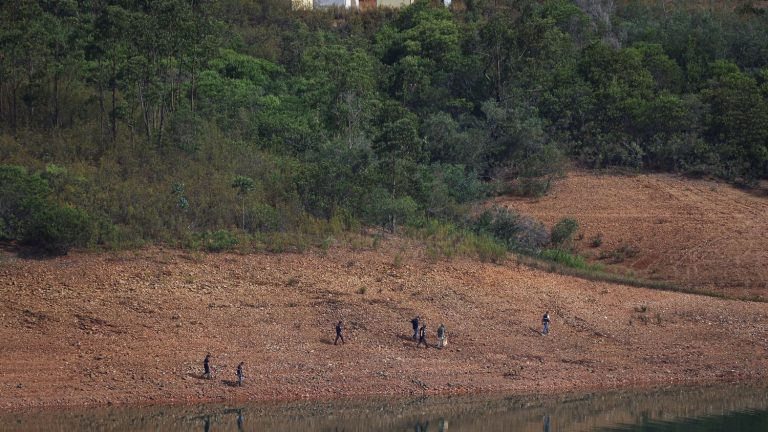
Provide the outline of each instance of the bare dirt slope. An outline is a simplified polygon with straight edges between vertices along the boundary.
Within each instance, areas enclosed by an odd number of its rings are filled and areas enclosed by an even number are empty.
[[[481,391],[544,392],[720,381],[766,381],[768,368],[768,305],[607,284],[545,273],[509,262],[503,265],[481,264],[473,260],[428,262],[418,248],[406,244],[404,264],[393,264],[403,244],[386,240],[379,250],[330,249],[326,256],[318,253],[274,255],[197,254],[157,249],[109,254],[77,254],[49,260],[21,260],[5,254],[0,261],[0,365],[0,410],[38,406],[246,399],[259,400],[360,395],[463,393]],[[417,348],[410,338],[410,320],[417,313],[427,320],[432,344],[436,327],[445,322],[451,342],[445,350]],[[205,351],[213,353],[215,380],[199,379]],[[332,346],[334,321],[345,320],[348,344]],[[548,309],[553,317],[553,333],[544,337],[538,332],[541,313]],[[231,387],[236,363],[246,361],[246,387]]]
[[[608,253],[624,245],[636,248],[638,253],[621,263],[643,277],[666,280],[689,287],[723,292],[730,295],[768,297],[768,197],[737,189],[726,184],[707,180],[692,180],[672,175],[660,174],[625,176],[572,172],[563,180],[555,182],[551,194],[539,199],[502,198],[498,203],[539,219],[549,226],[566,216],[574,217],[579,222],[584,238],[579,244],[582,254],[598,257],[601,252]],[[602,233],[604,243],[598,248],[590,248],[591,237]]]

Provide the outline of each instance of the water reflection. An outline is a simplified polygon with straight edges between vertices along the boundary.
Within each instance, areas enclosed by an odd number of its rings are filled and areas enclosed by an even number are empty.
[[[331,402],[300,402],[288,404],[177,406],[106,408],[83,411],[47,411],[19,414],[0,414],[0,430],[45,431],[93,430],[124,431],[271,431],[301,431],[344,432],[365,431],[442,432],[453,431],[545,431],[615,431],[720,430],[765,431],[768,424],[768,393],[765,388],[720,387],[709,388],[669,389],[651,392],[622,392],[553,396],[517,396],[504,398],[476,397],[423,398],[396,400],[351,400]],[[716,422],[720,429],[695,429],[692,425],[700,424],[711,425],[713,418],[720,422],[729,416],[739,423],[739,429]],[[749,429],[751,424],[758,425],[759,429]],[[668,425],[687,425],[677,429]],[[751,417],[743,417],[744,413],[752,413]]]

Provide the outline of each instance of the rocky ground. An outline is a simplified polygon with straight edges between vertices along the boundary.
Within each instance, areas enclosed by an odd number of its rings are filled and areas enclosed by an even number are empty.
[[[104,404],[247,400],[275,400],[364,395],[449,394],[481,392],[532,393],[726,381],[768,381],[768,305],[615,285],[546,273],[508,261],[500,266],[467,259],[433,262],[423,256],[422,248],[391,238],[376,248],[331,247],[327,253],[283,254],[203,254],[158,248],[103,254],[76,253],[50,260],[23,260],[9,253],[0,254],[0,335],[1,341],[0,409]],[[417,348],[410,338],[410,320],[416,313],[426,319],[433,344],[435,328],[444,322],[451,342],[446,349]],[[333,346],[333,325],[339,318],[347,324],[347,344]],[[208,350],[213,354],[214,380],[201,380],[202,359]],[[540,316],[548,309],[553,317],[552,334],[543,337],[539,332]],[[246,386],[233,387],[235,365],[245,360]],[[598,229],[586,224],[588,234]]]

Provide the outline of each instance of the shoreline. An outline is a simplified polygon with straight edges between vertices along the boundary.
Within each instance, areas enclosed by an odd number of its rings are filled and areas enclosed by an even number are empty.
[[[260,407],[265,410],[287,408],[306,405],[315,406],[329,405],[334,406],[364,406],[395,403],[412,400],[428,400],[438,403],[454,400],[500,400],[519,399],[525,401],[571,402],[587,400],[595,396],[603,396],[663,393],[673,391],[677,392],[733,389],[768,390],[768,380],[724,381],[715,380],[707,382],[692,382],[640,383],[617,387],[587,386],[583,388],[569,388],[564,390],[552,389],[545,391],[536,391],[531,389],[514,392],[501,390],[493,391],[478,390],[473,392],[453,393],[352,394],[321,398],[317,394],[306,397],[290,397],[279,399],[245,399],[238,397],[219,399],[157,399],[150,401],[129,401],[89,404],[31,405],[0,408],[0,415],[47,413],[114,409],[119,410],[146,409],[177,409],[213,406],[242,405]]]

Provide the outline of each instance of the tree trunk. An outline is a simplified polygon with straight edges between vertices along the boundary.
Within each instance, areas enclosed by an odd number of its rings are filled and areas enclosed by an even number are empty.
[[[151,144],[151,125],[152,119],[150,118],[151,114],[149,111],[149,108],[144,96],[142,84],[137,84],[138,88],[139,98],[142,111],[142,116],[144,124],[147,142],[149,144]]]
[[[195,110],[195,101],[196,81],[195,68],[193,63],[191,70],[191,79],[190,100],[191,110],[194,114]]]
[[[59,128],[59,84],[60,78],[58,72],[54,76],[54,103],[52,119],[52,124],[53,128]]]
[[[116,62],[113,58],[110,80],[111,96],[111,110],[110,114],[111,130],[111,134],[113,143],[116,142],[117,132],[117,123],[116,116],[117,118],[116,103],[116,90],[117,85],[116,81],[117,77],[117,67]]]
[[[105,116],[104,95],[104,87],[102,77],[103,77],[102,64],[101,58],[99,58],[98,63],[98,78],[97,76],[98,88],[99,112],[99,145],[102,152],[105,150],[104,141],[104,120]]]
[[[157,134],[158,132],[157,144],[158,148],[162,146],[162,139],[164,123],[166,110],[165,106],[160,107],[160,115],[158,129]]]

